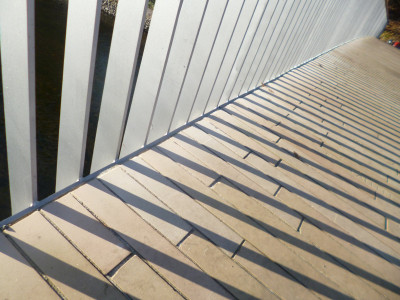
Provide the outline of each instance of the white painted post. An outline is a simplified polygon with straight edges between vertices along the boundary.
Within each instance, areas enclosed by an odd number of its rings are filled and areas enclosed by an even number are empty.
[[[262,75],[261,77],[255,79],[254,83],[254,87],[264,82],[265,82],[264,78],[275,78],[279,74],[284,70],[278,70],[276,69],[279,62],[283,59],[287,59],[286,54],[288,49],[291,48],[292,38],[295,37],[294,33],[296,32],[296,28],[300,27],[301,20],[303,15],[307,13],[305,10],[308,8],[307,4],[308,0],[304,0],[300,2],[297,8],[290,25],[287,30],[282,39],[277,52],[275,59],[267,72],[267,76]]]
[[[258,79],[264,71],[268,69],[273,62],[274,59],[277,54],[278,47],[283,39],[288,27],[290,26],[293,17],[300,2],[296,0],[287,0],[287,4],[275,29],[271,37],[263,57],[255,70],[252,74],[249,74],[242,88],[242,92],[248,91],[250,89],[254,88],[257,83]]]
[[[212,87],[227,50],[230,45],[231,40],[244,4],[244,0],[236,0],[234,1],[229,1],[216,41],[205,70],[192,105],[190,115],[187,121],[190,121],[202,115]]]
[[[70,0],[68,7],[67,30],[64,63],[60,123],[57,165],[56,192],[78,181],[82,175],[85,155],[88,121],[89,113],[96,53],[97,47],[98,31],[100,19],[101,0]]]
[[[109,58],[100,111],[93,156],[91,166],[92,173],[104,167],[113,162],[118,158],[132,89],[132,84],[134,79],[138,55],[140,47],[147,8],[148,0],[141,0],[137,1],[127,0],[119,0],[117,10]]]
[[[272,51],[275,39],[276,34],[284,24],[287,17],[294,2],[293,0],[288,0],[282,1],[278,0],[278,4],[275,12],[271,19],[271,26],[269,26],[266,33],[263,38],[255,57],[251,63],[251,65],[247,72],[243,78],[240,85],[234,88],[235,94],[239,95],[247,91],[250,84],[250,80],[254,77],[261,64],[265,63],[262,59],[267,56]]]
[[[36,138],[35,109],[35,58],[34,27],[34,0],[16,0],[8,1],[0,0],[0,38],[4,105],[6,130],[8,165],[12,213],[15,214],[33,205],[37,198]]]
[[[216,108],[220,99],[230,74],[241,49],[247,46],[246,41],[251,40],[255,33],[255,29],[260,21],[260,17],[255,13],[264,9],[266,4],[265,1],[255,0],[249,0],[245,2],[229,46],[226,52],[217,76],[210,91],[206,105],[203,110],[204,113]],[[261,10],[259,5],[260,3],[262,8]]]
[[[276,4],[276,0],[274,1],[265,0],[259,1],[254,15],[242,46],[232,67],[228,78],[223,91],[218,100],[218,106],[230,99],[231,92],[245,64],[249,57],[253,57],[258,45],[259,45],[258,41],[261,40],[262,36],[268,23],[268,13],[273,9]]]
[[[147,141],[149,143],[167,134],[183,84],[192,60],[193,52],[196,46],[199,33],[204,17],[208,2],[208,0],[191,0],[183,3],[172,46],[162,84],[160,90],[154,115],[152,119]]]
[[[189,116],[193,101],[196,95],[197,89],[204,74],[205,69],[210,56],[213,50],[217,36],[227,5],[227,0],[213,0],[208,3],[207,8],[200,30],[197,40],[196,46],[193,52],[192,58],[186,74],[183,83],[169,128],[170,132],[185,124]]]
[[[158,96],[163,79],[170,52],[173,39],[183,0],[158,0],[156,3],[141,65],[133,97],[120,153],[121,158],[144,146],[146,142],[147,134],[157,101]]]
[[[247,77],[248,73],[251,72],[254,61],[259,57],[259,53],[263,52],[265,44],[264,43],[267,39],[275,25],[274,22],[278,20],[283,7],[285,6],[286,1],[270,0],[266,9],[263,14],[261,22],[262,22],[257,30],[256,35],[254,39],[251,44],[249,51],[245,54],[244,60],[241,66],[237,72],[238,73],[235,79],[231,77],[225,89],[223,97],[228,100],[235,97],[239,96],[242,87],[244,82]]]

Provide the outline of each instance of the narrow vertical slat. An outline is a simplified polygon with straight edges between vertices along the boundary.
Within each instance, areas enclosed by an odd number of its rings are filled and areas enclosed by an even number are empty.
[[[266,37],[274,26],[274,21],[279,19],[280,12],[281,8],[285,5],[285,1],[273,0],[269,0],[268,5],[262,17],[260,25],[253,40],[249,50],[245,55],[244,61],[238,71],[237,70],[238,74],[235,79],[230,79],[224,92],[224,98],[228,99],[233,98],[238,96],[243,83],[251,69],[253,63],[256,58],[257,54],[262,52],[263,48],[261,51],[263,41],[265,41]]]
[[[37,181],[36,148],[35,95],[35,65],[34,22],[34,0],[15,0],[11,1],[0,1],[0,38],[4,105],[6,131],[7,151],[12,214],[15,214],[31,206],[37,199]]]
[[[209,58],[213,50],[215,42],[227,5],[227,0],[213,0],[208,3],[207,9],[202,24],[197,40],[196,46],[193,52],[191,63],[185,77],[169,128],[170,131],[174,130],[186,123],[194,99]]]
[[[202,115],[212,87],[225,56],[230,44],[244,4],[244,0],[237,0],[229,2],[217,37],[213,51],[211,54],[202,79],[195,98],[194,99],[190,115],[187,121],[190,121]]]
[[[261,39],[262,33],[265,32],[265,26],[267,26],[269,20],[267,18],[268,9],[276,5],[276,1],[264,0],[258,2],[257,7],[242,46],[232,67],[230,73],[223,90],[222,94],[220,95],[218,105],[220,105],[225,102],[229,100],[230,94],[239,75],[244,65],[247,58],[252,57],[251,53],[255,53],[256,47],[260,44],[256,42]],[[251,50],[254,48],[254,51]]]
[[[330,22],[333,18],[336,12],[338,7],[340,7],[340,1],[332,0],[330,4],[325,11],[325,13],[321,15],[320,19],[320,23],[316,26],[317,30],[314,38],[310,40],[309,47],[307,51],[305,52],[304,57],[308,58],[313,57],[317,55],[317,48],[318,48],[320,43],[321,43],[327,38],[326,34],[329,29],[331,25]],[[319,43],[314,42],[319,40]]]
[[[360,23],[360,27],[357,33],[357,35],[362,36],[367,34],[368,33],[364,31],[366,27],[368,27],[371,22],[372,24],[371,19],[373,19],[373,16],[376,16],[378,11],[379,11],[379,2],[371,1],[369,1],[369,8],[365,13],[365,18]]]
[[[242,89],[244,91],[254,88],[256,83],[260,77],[264,72],[262,71],[268,70],[269,67],[273,62],[277,54],[278,48],[285,34],[293,19],[293,16],[296,12],[296,10],[300,3],[300,1],[294,0],[287,0],[287,6],[286,6],[280,21],[278,23],[270,40],[270,42],[261,61],[256,70],[256,71],[248,76]]]
[[[277,33],[284,24],[287,17],[293,4],[294,4],[294,0],[286,0],[282,1],[278,1],[278,5],[274,14],[271,19],[271,25],[264,36],[260,46],[254,59],[251,64],[240,85],[235,88],[234,92],[238,95],[247,92],[250,84],[249,82],[256,72],[260,67],[263,62],[263,58],[269,56],[269,54],[272,50]]]
[[[315,5],[311,8],[309,19],[302,30],[298,40],[294,43],[292,51],[288,55],[288,57],[286,61],[280,69],[286,71],[292,68],[297,65],[295,62],[298,58],[298,54],[300,53],[302,49],[305,45],[308,39],[313,27],[315,26],[315,22],[319,13],[321,13],[321,9],[323,4],[326,0],[318,0],[320,1],[315,1]]]
[[[185,77],[190,66],[194,48],[196,45],[197,39],[201,25],[208,2],[208,0],[191,0],[183,3],[175,35],[163,80],[157,102],[157,106],[153,117],[147,142],[151,142],[163,136],[168,132],[171,121],[184,81]]]
[[[250,83],[247,90],[254,88],[267,80],[263,80],[266,76],[266,74],[271,72],[275,64],[279,59],[280,55],[282,51],[282,47],[285,47],[285,42],[288,38],[296,23],[302,7],[304,3],[304,0],[296,0],[291,8],[291,9],[284,25],[278,33],[278,35],[274,37],[274,45],[271,53],[264,68],[260,68],[261,72],[257,72],[251,81],[247,81]]]
[[[298,27],[294,29],[292,39],[289,40],[288,47],[285,47],[285,51],[280,60],[277,64],[276,67],[275,73],[280,74],[287,71],[292,65],[292,58],[294,53],[298,51],[298,48],[302,48],[302,44],[304,37],[304,32],[309,29],[308,27],[314,16],[315,8],[319,5],[319,0],[308,1],[308,7],[304,8],[303,16]]]
[[[258,0],[247,0],[245,2],[236,27],[229,46],[223,60],[217,76],[210,91],[206,105],[202,113],[205,113],[217,107],[217,106],[222,94],[229,76],[237,58],[241,48],[246,46],[244,44],[247,36],[249,40],[254,34],[256,30],[249,26],[254,24],[253,19],[258,23],[260,21],[256,14],[255,16],[257,6],[261,2],[263,2],[265,8],[265,2]]]
[[[331,17],[328,19],[329,21],[325,27],[326,28],[320,38],[321,42],[317,44],[316,50],[314,50],[316,56],[317,55],[326,50],[330,49],[329,44],[332,37],[338,25],[339,21],[341,17],[345,11],[346,5],[345,1],[337,1],[338,4],[336,9],[331,13]]]
[[[70,0],[68,6],[67,26],[62,91],[59,136],[56,185],[56,192],[76,182],[82,176],[86,144],[89,111],[92,88],[100,18],[101,0]]]
[[[297,8],[297,10],[291,25],[288,30],[287,34],[285,34],[285,37],[282,42],[279,50],[280,54],[272,66],[267,77],[274,78],[283,72],[284,70],[280,69],[280,66],[283,60],[287,61],[288,57],[287,54],[289,50],[293,49],[294,41],[299,36],[298,31],[303,26],[304,18],[306,15],[310,13],[309,6],[311,3],[311,1],[303,1]],[[264,76],[258,79],[259,84],[263,83]]]
[[[302,46],[298,48],[298,50],[295,54],[293,61],[294,61],[293,65],[297,65],[303,62],[303,57],[308,55],[311,51],[311,43],[315,38],[318,33],[321,29],[320,26],[323,19],[325,15],[329,9],[333,4],[331,3],[335,0],[321,0],[321,4],[316,13],[315,19],[314,19],[308,32],[305,32],[305,40],[302,44]]]
[[[142,61],[133,97],[120,153],[121,158],[144,146],[152,117],[160,89],[168,59],[173,39],[183,0],[161,0],[156,3]]]
[[[111,46],[104,87],[93,155],[91,167],[91,172],[94,172],[113,162],[118,158],[129,104],[141,41],[147,8],[148,0],[130,1],[132,0],[119,0],[115,21]]]

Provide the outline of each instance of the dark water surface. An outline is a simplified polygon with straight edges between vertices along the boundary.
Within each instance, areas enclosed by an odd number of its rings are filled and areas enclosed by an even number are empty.
[[[38,173],[38,189],[39,199],[43,199],[55,192],[55,186],[56,166],[61,92],[67,13],[67,2],[60,0],[36,0],[35,14],[36,85],[37,151]],[[89,174],[91,154],[93,150],[94,140],[100,105],[113,27],[114,18],[102,13],[98,45],[89,124],[87,148],[85,162],[85,175]],[[8,172],[7,167],[2,88],[0,84],[0,221],[10,215],[10,199],[8,185]]]

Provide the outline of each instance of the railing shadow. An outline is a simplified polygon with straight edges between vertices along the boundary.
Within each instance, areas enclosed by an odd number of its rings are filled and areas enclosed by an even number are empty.
[[[299,142],[294,140],[287,137],[287,138],[303,148],[310,151],[319,156],[345,168],[354,173],[366,178],[379,185],[381,185],[390,190],[400,195],[400,190],[399,190],[376,179],[366,174],[361,171],[343,163],[336,159],[325,155],[321,152],[315,150]],[[387,177],[387,174],[386,174],[372,166],[365,163],[361,161],[354,156],[352,157],[342,152],[338,149],[325,144],[323,146],[334,153],[368,169],[382,176]],[[280,126],[298,135],[299,134],[303,137],[315,143],[317,141],[311,137],[301,133],[273,119],[269,116],[267,116],[259,112],[255,112],[267,120],[274,122]],[[246,101],[248,101],[253,104],[267,111],[273,115],[277,115],[283,118],[287,117],[273,110],[263,106],[258,103],[257,102],[245,97]],[[316,130],[310,127],[295,120],[291,119],[286,119],[291,122],[303,128],[308,131],[321,136],[321,134]],[[271,103],[273,102],[265,98],[260,97],[260,99],[265,100]],[[274,104],[278,107],[284,109],[284,107],[278,104]],[[283,136],[281,132],[277,135]],[[272,132],[274,132],[270,127],[269,130]],[[235,103],[233,105],[239,105],[241,104]],[[242,107],[247,109],[245,106],[240,106]],[[306,117],[305,119],[309,121]],[[291,112],[293,111],[287,110]]]

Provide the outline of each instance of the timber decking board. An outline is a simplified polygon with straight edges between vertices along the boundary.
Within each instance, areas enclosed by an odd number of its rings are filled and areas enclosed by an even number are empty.
[[[0,236],[0,260],[5,269],[0,277],[0,298],[43,298],[56,297],[81,298],[214,299],[218,298],[307,299],[321,298],[400,299],[400,138],[400,52],[373,38],[363,38],[342,46],[294,70],[223,107],[139,155],[107,170],[94,179],[4,229]]]

